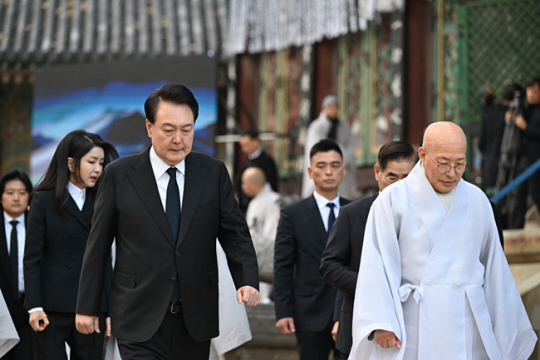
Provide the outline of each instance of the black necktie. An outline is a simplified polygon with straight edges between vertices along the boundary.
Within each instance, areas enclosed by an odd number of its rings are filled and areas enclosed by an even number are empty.
[[[334,210],[335,204],[333,203],[329,203],[325,206],[327,206],[331,209],[330,210],[328,218],[328,226],[327,231],[329,235],[332,228],[336,218],[335,217]]]
[[[167,189],[166,200],[166,215],[169,226],[173,237],[176,241],[178,236],[178,232],[180,221],[181,212],[180,205],[179,188],[176,179],[176,167],[172,167],[167,170],[167,172],[170,178]]]
[[[176,167],[172,167],[167,170],[167,172],[170,178],[167,188],[166,201],[166,216],[172,235],[176,243],[177,240],[181,214],[179,191],[178,185],[176,179]],[[180,298],[180,292],[178,280],[176,280],[174,285],[173,292],[171,296],[171,303],[176,304]]]
[[[15,298],[19,298],[19,287],[18,280],[19,282],[18,269],[18,261],[19,263],[18,254],[18,243],[17,224],[20,222],[16,220],[9,221],[12,226],[12,229],[10,239],[10,250],[11,270],[13,289]]]

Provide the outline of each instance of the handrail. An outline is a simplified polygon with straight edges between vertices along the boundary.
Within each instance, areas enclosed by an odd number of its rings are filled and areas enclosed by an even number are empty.
[[[523,182],[533,174],[540,168],[540,159],[536,161],[518,176],[513,180],[505,186],[496,194],[489,199],[494,203],[496,203],[504,197],[511,191]]]

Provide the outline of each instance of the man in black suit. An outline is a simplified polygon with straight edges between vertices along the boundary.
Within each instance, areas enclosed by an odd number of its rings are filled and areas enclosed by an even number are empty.
[[[330,234],[327,246],[323,253],[320,268],[320,274],[329,284],[337,288],[340,293],[336,302],[335,314],[340,314],[339,321],[335,323],[333,333],[337,330],[336,347],[338,356],[334,359],[347,360],[352,344],[352,314],[354,298],[363,242],[365,225],[372,204],[379,194],[374,195],[363,198],[343,207],[340,211],[339,216]],[[379,152],[377,162],[374,166],[374,172],[378,185],[379,191],[396,182],[405,178],[413,168],[418,159],[416,152],[409,143],[401,141],[392,141],[382,146]]]
[[[338,144],[329,139],[324,139],[313,146],[310,153],[311,162],[308,171],[310,178],[314,180],[315,190],[311,196],[296,203],[284,207],[281,212],[275,244],[274,269],[274,297],[277,329],[284,335],[295,333],[300,360],[327,360],[333,345],[331,333],[334,303],[336,291],[322,279],[318,272],[322,253],[328,240],[328,234],[338,213],[340,207],[351,202],[338,196],[338,188],[345,174],[342,152]]]
[[[30,194],[33,188],[28,175],[18,170],[12,170],[5,173],[0,179],[0,190],[2,194],[0,207],[3,211],[1,215],[3,227],[0,233],[0,288],[17,331],[20,339],[19,343],[6,354],[1,359],[16,360],[27,360],[33,358],[32,333],[29,321],[29,314],[24,306],[25,296],[25,291],[23,275],[23,258],[25,246],[27,213]]]
[[[244,163],[239,173],[236,184],[236,191],[241,209],[245,214],[251,198],[242,190],[242,176],[246,169],[250,167],[257,167],[262,169],[269,184],[274,192],[278,192],[278,175],[276,166],[273,159],[261,146],[258,130],[248,130],[243,132],[239,142],[242,152],[246,154],[247,158]]]
[[[253,306],[259,302],[257,261],[247,225],[235,199],[231,182],[226,168],[223,163],[203,154],[191,152],[198,109],[198,104],[191,91],[182,85],[168,84],[153,92],[145,102],[146,128],[153,145],[142,153],[122,158],[107,166],[97,195],[92,229],[89,237],[81,276],[76,321],[78,330],[84,334],[100,330],[96,323],[106,263],[112,240],[116,237],[116,259],[111,291],[111,312],[112,332],[117,338],[122,359],[208,359],[210,339],[218,335],[218,274],[215,243],[217,237],[225,251],[237,291],[237,300]]]

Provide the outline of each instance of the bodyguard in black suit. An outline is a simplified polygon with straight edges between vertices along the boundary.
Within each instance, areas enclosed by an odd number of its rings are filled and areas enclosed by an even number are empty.
[[[102,359],[104,333],[91,335],[82,335],[75,330],[75,309],[81,269],[87,238],[90,230],[94,204],[94,189],[105,165],[118,156],[113,146],[105,142],[97,135],[81,130],[77,130],[66,135],[59,144],[43,179],[35,188],[29,213],[24,263],[24,273],[26,292],[26,306],[30,314],[29,322],[33,329],[34,355],[35,360],[50,360],[67,359],[65,343],[70,346],[70,359],[87,360]],[[99,296],[102,326],[105,324],[106,298],[102,286]]]
[[[318,272],[322,253],[328,240],[328,234],[338,213],[340,207],[350,202],[338,196],[338,187],[345,173],[341,149],[333,140],[325,139],[314,145],[310,152],[311,163],[308,171],[315,184],[315,190],[312,196],[283,208],[280,216],[275,245],[274,270],[274,294],[276,318],[276,326],[283,335],[295,333],[300,360],[327,360],[333,345],[331,333],[334,304],[336,291],[333,287],[324,282]]]
[[[145,104],[146,126],[153,145],[142,153],[119,159],[106,168],[96,200],[92,229],[89,238],[82,271],[77,308],[77,327],[83,334],[98,330],[99,291],[103,284],[108,252],[114,237],[116,241],[116,258],[111,291],[111,312],[112,332],[117,338],[122,359],[208,359],[210,339],[218,335],[218,273],[215,246],[216,237],[225,251],[229,267],[237,289],[237,300],[251,306],[259,302],[257,261],[247,225],[236,201],[227,169],[223,163],[203,154],[191,152],[198,109],[198,104],[190,90],[181,85],[170,84],[163,86],[150,95]]]
[[[377,197],[378,193],[371,196],[358,200],[342,208],[331,232],[326,248],[323,253],[320,268],[320,275],[330,284],[344,293],[343,301],[336,301],[336,307],[340,312],[336,343],[336,348],[339,354],[336,358],[342,360],[347,359],[352,345],[352,315],[357,278],[361,255],[365,226],[371,206]],[[415,165],[417,158],[415,150],[407,143],[399,141],[393,141],[382,146],[378,155],[378,160],[374,167],[375,176],[380,191],[393,183],[405,178]]]
[[[0,206],[2,225],[0,232],[0,288],[20,339],[19,343],[1,358],[8,360],[27,360],[33,358],[32,338],[28,312],[24,306],[25,290],[22,270],[26,233],[27,212],[32,185],[28,175],[18,170],[12,170],[5,173],[0,179],[0,191],[2,195]]]

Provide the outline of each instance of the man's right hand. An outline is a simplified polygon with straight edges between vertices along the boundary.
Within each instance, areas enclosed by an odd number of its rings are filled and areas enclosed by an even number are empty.
[[[276,327],[282,335],[287,335],[295,332],[295,328],[294,321],[292,317],[285,317],[287,318],[282,318],[277,321],[276,323]]]
[[[80,314],[76,314],[75,323],[76,323],[76,327],[79,332],[83,334],[90,334],[94,332],[100,333],[99,320],[98,316]]]
[[[339,325],[339,321],[335,321],[334,325],[331,331],[332,336],[335,343],[337,336]]]
[[[43,311],[34,311],[29,314],[29,323],[35,332],[40,332],[44,330],[49,325],[49,321],[47,316],[45,312]]]
[[[375,330],[374,335],[374,339],[378,345],[382,347],[383,348],[391,348],[395,346],[397,349],[401,349],[401,343],[400,341],[394,333],[390,331],[380,330]]]

